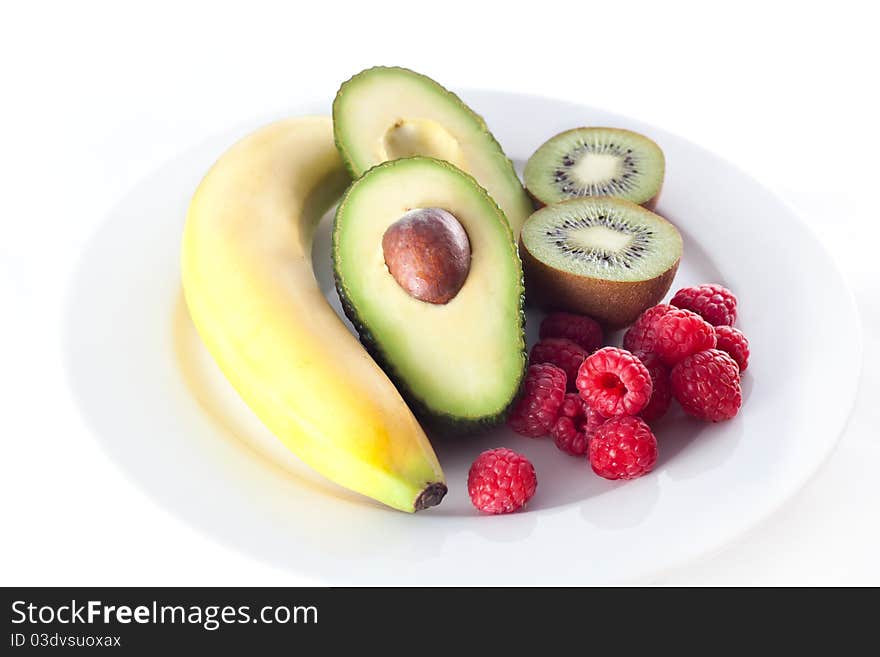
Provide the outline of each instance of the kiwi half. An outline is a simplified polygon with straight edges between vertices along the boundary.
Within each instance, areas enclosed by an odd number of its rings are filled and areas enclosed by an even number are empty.
[[[612,329],[630,325],[643,310],[659,302],[668,291],[681,259],[683,247],[681,235],[674,225],[658,215],[630,201],[608,197],[587,197],[549,205],[535,212],[524,224],[520,238],[520,250],[525,276],[527,297],[531,303],[550,311],[565,311],[589,315]]]
[[[625,199],[652,209],[655,205],[664,180],[665,160],[662,150],[654,141],[640,134],[624,129],[593,127],[583,127],[560,133],[543,144],[527,162],[524,173],[525,186],[536,201],[544,205],[578,197],[612,196]]]

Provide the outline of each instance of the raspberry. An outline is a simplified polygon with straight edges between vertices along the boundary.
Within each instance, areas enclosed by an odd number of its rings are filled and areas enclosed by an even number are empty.
[[[525,457],[509,449],[497,448],[482,452],[471,466],[468,477],[468,491],[473,505],[482,512],[493,514],[510,513],[523,507],[535,493],[537,482],[534,467]]]
[[[656,338],[656,325],[658,320],[669,311],[673,309],[671,305],[665,304],[657,304],[643,312],[632,326],[624,333],[623,344],[624,348],[634,353],[639,351],[647,353],[653,351]]]
[[[662,316],[658,321],[655,328],[656,334],[653,351],[659,355],[664,364],[672,366],[691,354],[706,350],[715,348],[716,342],[714,328],[694,312],[681,309],[672,309]]]
[[[625,350],[613,347],[605,347],[588,356],[580,368],[576,381],[576,385],[582,398],[589,403],[591,407],[605,417],[620,415],[635,415],[647,405],[652,393],[652,384],[650,374],[642,362],[633,354]]]
[[[530,355],[530,363],[550,363],[560,368],[566,373],[568,390],[575,391],[575,382],[580,366],[588,355],[587,351],[571,340],[563,338],[548,338],[541,340],[533,346]]]
[[[716,348],[696,353],[684,359],[673,368],[671,378],[673,394],[686,412],[696,417],[714,422],[729,419],[736,415],[741,405],[742,399],[739,368],[731,356]]]
[[[656,438],[647,424],[641,418],[629,416],[620,416],[608,420],[597,429],[589,444],[589,458],[592,468],[596,474],[607,479],[634,479],[650,471],[656,463],[658,452]]]
[[[672,392],[670,378],[670,370],[665,366],[657,355],[653,353],[640,353],[635,354],[640,358],[650,374],[652,382],[652,394],[648,403],[639,415],[648,422],[652,422],[664,416],[668,410],[672,399]]]
[[[595,320],[587,316],[561,312],[548,314],[540,325],[540,339],[553,338],[566,338],[580,345],[587,353],[591,353],[600,348],[604,340],[602,328]]]
[[[521,396],[508,418],[508,425],[519,434],[531,437],[540,437],[548,434],[556,420],[559,408],[564,398],[566,386],[566,376],[563,370],[551,364],[545,363],[531,365],[528,369]]]
[[[692,311],[700,315],[709,323],[714,326],[727,325],[733,325],[735,321],[737,301],[736,296],[729,290],[720,285],[714,284],[705,284],[692,287],[682,288],[675,294],[670,302],[675,307]]]
[[[747,369],[749,356],[749,343],[746,337],[739,329],[729,326],[724,325],[715,327],[715,332],[717,340],[717,348],[729,354],[737,363],[741,373]]]
[[[591,408],[588,403],[582,400],[577,394],[569,393],[565,398],[560,408],[559,417],[552,429],[551,434],[557,447],[563,451],[576,456],[581,456],[587,453],[589,441],[595,431],[606,419]]]

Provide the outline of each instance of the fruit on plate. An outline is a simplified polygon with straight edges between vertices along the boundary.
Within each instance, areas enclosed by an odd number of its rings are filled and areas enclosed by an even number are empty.
[[[533,210],[533,206],[510,162],[482,119],[457,96],[426,76],[398,67],[376,67],[365,70],[343,83],[333,103],[334,133],[339,150],[355,179],[375,165],[388,160],[418,155],[428,156],[449,162],[474,177],[503,210],[515,236],[519,234],[520,227]]]
[[[713,349],[718,345],[714,327],[697,314],[688,310],[673,308],[657,320],[656,329],[656,339],[653,350],[666,365],[670,367],[692,354],[709,349]]]
[[[718,284],[704,284],[696,286],[683,288],[677,291],[670,301],[671,305],[682,309],[686,309],[698,314],[710,324],[714,326],[733,325],[736,319],[737,311],[737,298],[730,290]]]
[[[716,336],[717,348],[729,354],[736,362],[739,367],[741,373],[747,369],[750,351],[748,338],[740,330],[735,327],[724,325],[714,327]]]
[[[652,397],[653,385],[650,373],[642,361],[635,355],[625,350],[614,347],[605,347],[598,350],[585,359],[577,375],[576,386],[580,395],[595,411],[608,418],[620,415],[636,415],[646,407]]]
[[[389,161],[373,168],[352,184],[338,207],[333,233],[333,259],[337,290],[346,313],[361,336],[361,340],[420,416],[449,428],[469,430],[501,421],[519,391],[526,363],[523,324],[523,290],[521,265],[509,226],[498,206],[473,178],[446,162],[424,156]]]
[[[322,214],[340,195],[350,179],[334,145],[331,120],[322,116],[284,120],[262,128],[230,148],[212,167],[194,194],[188,211],[182,247],[182,277],[187,306],[201,338],[229,381],[264,424],[302,460],[333,481],[400,510],[412,512],[438,504],[446,491],[443,473],[425,433],[389,379],[346,328],[325,299],[315,280],[310,252],[314,230]]]
[[[674,309],[670,304],[658,304],[645,310],[627,330],[623,337],[623,347],[634,353],[650,353],[655,350],[658,336],[658,328],[659,320],[667,313]]]
[[[610,328],[619,328],[630,324],[647,308],[659,302],[669,289],[682,255],[682,239],[676,227],[655,213],[628,201],[609,197],[586,197],[549,205],[534,213],[525,223],[520,237],[522,258],[529,298],[532,303],[551,311],[566,311],[590,316]]]
[[[655,466],[658,456],[657,440],[650,428],[641,418],[630,416],[618,416],[608,420],[595,431],[589,443],[588,452],[590,463],[594,472],[604,478],[612,480],[626,480],[638,478],[651,471]]]
[[[495,448],[482,452],[470,467],[467,483],[469,495],[474,506],[483,513],[494,514],[511,513],[525,506],[534,495],[537,487],[537,480],[534,467],[525,456],[506,448]]]
[[[568,393],[560,407],[558,417],[550,432],[556,446],[561,450],[573,456],[582,456],[586,454],[590,440],[598,427],[605,422],[606,418],[596,411],[576,393]]]
[[[691,355],[682,360],[672,369],[671,380],[673,395],[687,413],[701,419],[716,422],[730,419],[737,414],[742,403],[741,373],[735,360],[728,353],[715,349],[709,349]]]
[[[560,408],[564,401],[566,392],[567,378],[565,371],[551,363],[533,363],[529,367],[519,396],[507,419],[508,426],[518,434],[533,438],[540,438],[549,434],[558,417]]]
[[[529,358],[530,364],[545,363],[551,363],[566,372],[567,388],[570,392],[576,391],[575,382],[580,366],[589,353],[575,342],[566,338],[546,338],[539,341],[533,345]]]
[[[652,383],[652,394],[648,403],[639,414],[644,420],[650,423],[660,419],[667,413],[671,404],[672,393],[669,368],[665,365],[657,354],[650,352],[645,353],[641,352],[635,355],[643,362],[649,373]]]
[[[596,127],[585,127],[565,131],[555,136],[539,147],[527,162],[524,172],[525,186],[535,200],[544,205],[579,197],[614,196],[651,208],[655,206],[664,180],[665,159],[662,151],[654,141],[640,134],[624,129]]]
[[[603,345],[604,337],[601,326],[593,319],[583,315],[561,312],[548,314],[541,323],[539,331],[539,336],[541,340],[548,338],[566,338],[576,343],[588,353],[594,352]]]

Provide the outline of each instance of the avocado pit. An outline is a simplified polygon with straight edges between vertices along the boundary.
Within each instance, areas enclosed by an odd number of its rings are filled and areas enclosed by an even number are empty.
[[[449,212],[440,208],[418,208],[407,212],[387,229],[383,236],[382,245],[385,263],[393,278],[410,296],[425,302],[435,304],[445,304],[455,297],[464,284],[470,270],[471,256],[470,243],[466,232],[460,222]]]

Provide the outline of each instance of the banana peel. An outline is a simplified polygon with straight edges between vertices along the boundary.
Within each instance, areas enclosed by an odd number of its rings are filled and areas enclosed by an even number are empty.
[[[303,461],[334,482],[402,511],[413,512],[438,504],[446,493],[445,478],[428,438],[390,380],[347,329],[325,299],[315,279],[310,253],[316,224],[349,184],[349,176],[334,144],[332,123],[329,117],[304,117],[285,120],[263,127],[233,146],[217,161],[196,190],[188,210],[182,246],[182,281],[187,306],[201,339],[239,395],[274,434]]]

